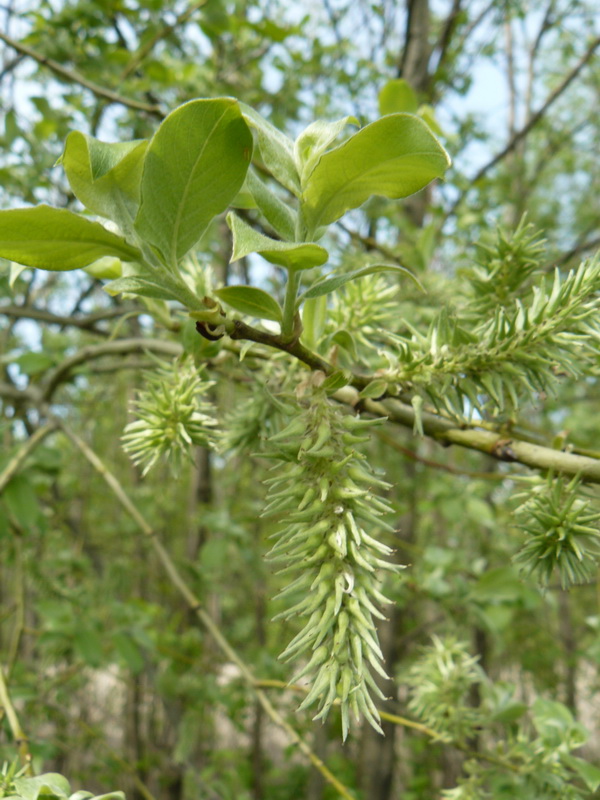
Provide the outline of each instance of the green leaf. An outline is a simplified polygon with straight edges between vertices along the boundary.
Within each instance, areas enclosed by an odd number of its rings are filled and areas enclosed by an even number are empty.
[[[431,105],[426,104],[419,106],[418,115],[431,129],[436,136],[443,136],[444,132],[438,122],[436,117],[434,108]]]
[[[93,800],[126,800],[126,797],[123,791],[115,791],[99,795],[94,797]]]
[[[163,280],[157,281],[145,278],[141,278],[136,276],[122,277],[107,284],[103,287],[108,294],[115,295],[121,293],[128,293],[155,299],[172,300],[177,300],[187,307],[189,304],[189,298],[185,291],[180,288],[173,281],[169,281],[166,276],[163,276]]]
[[[261,157],[266,167],[278,181],[296,196],[300,196],[301,192],[300,180],[296,167],[293,154],[294,148],[293,142],[284,134],[253,109],[245,104],[239,104],[248,123],[256,133]]]
[[[294,145],[294,158],[297,169],[300,175],[302,186],[306,183],[323,152],[332,144],[347,126],[351,124],[360,127],[359,121],[354,116],[348,116],[335,122],[317,121],[308,126],[298,137]]]
[[[405,197],[423,188],[435,178],[441,177],[450,165],[449,156],[424,122],[412,114],[393,114],[375,121],[358,132],[341,145],[323,155],[310,176],[303,193],[303,212],[310,236],[319,227],[334,222],[350,209],[357,208],[373,195],[380,195],[394,199]]]
[[[297,215],[255,175],[254,170],[250,169],[247,174],[246,182],[257,207],[279,235],[288,240],[293,240],[295,236],[296,219]]]
[[[116,632],[112,637],[116,651],[126,664],[130,671],[134,674],[140,674],[145,665],[144,659],[139,647],[131,635],[121,632]]]
[[[233,213],[227,215],[227,222],[233,234],[233,250],[231,261],[235,261],[255,251],[271,263],[284,267],[292,272],[312,268],[326,263],[329,253],[322,247],[314,243],[302,243],[284,242],[272,239],[256,231]]]
[[[167,264],[172,267],[198,242],[212,219],[227,208],[234,199],[243,185],[252,152],[252,136],[241,114],[237,101],[230,97],[213,100],[195,100],[185,104],[167,116],[151,140],[146,156],[141,186],[141,205],[135,224],[138,234],[161,252]]]
[[[104,256],[114,256],[127,261],[138,261],[141,257],[140,252],[120,237],[106,230],[100,223],[91,221],[66,209],[56,209],[44,204],[33,208],[29,208],[0,211],[0,256],[28,266],[54,271],[66,271],[84,267]]]
[[[130,230],[138,210],[140,199],[140,186],[143,164],[148,143],[145,139],[119,143],[106,143],[79,132],[71,132],[67,138],[64,152],[61,161],[71,188],[78,199],[91,211],[101,216],[114,220],[126,230]]]
[[[81,627],[74,633],[73,644],[75,653],[88,665],[94,667],[98,667],[102,663],[103,657],[102,638],[99,633],[90,627]]]
[[[580,758],[567,754],[562,754],[561,759],[564,763],[576,772],[586,785],[591,792],[595,792],[600,785],[600,769],[594,765]]]
[[[348,352],[353,359],[357,359],[357,350],[355,340],[351,333],[344,329],[339,329],[331,338],[331,340]]]
[[[38,520],[39,510],[37,498],[33,485],[25,475],[20,474],[13,477],[5,488],[2,495],[8,509],[20,527],[27,531],[33,530]]]
[[[575,721],[571,712],[565,705],[559,702],[538,697],[533,704],[532,709],[533,722],[536,730],[542,739],[556,747],[563,743],[567,743],[572,749],[585,743],[587,737],[587,733],[581,724]]]
[[[517,573],[512,566],[489,569],[479,578],[471,590],[471,596],[475,601],[498,603],[506,602],[513,603],[521,598],[524,586]]]
[[[378,398],[385,394],[389,387],[388,381],[381,379],[376,379],[371,381],[360,391],[359,396],[361,398],[371,398],[373,399]]]
[[[60,798],[68,798],[70,791],[70,785],[66,778],[59,774],[53,773],[48,773],[40,776],[29,778],[14,778],[14,784],[15,790],[19,796],[25,800],[37,800],[38,797],[46,795],[53,795]]]
[[[19,264],[15,262],[10,263],[9,282],[9,286],[11,290],[13,290],[16,282],[22,273],[22,272],[26,271],[29,267],[25,265]]]
[[[42,351],[41,352],[29,351],[16,358],[13,363],[18,364],[20,372],[26,375],[34,375],[44,372],[54,364],[54,358],[47,353]]]
[[[244,286],[229,286],[216,291],[215,293],[219,298],[238,311],[249,316],[281,322],[282,318],[282,311],[276,300],[263,290],[254,287]]]
[[[524,703],[514,702],[505,706],[493,714],[492,719],[503,724],[508,724],[514,722],[525,714],[528,710],[528,705]]]
[[[381,116],[387,115],[398,112],[416,113],[418,108],[418,100],[415,92],[407,81],[403,79],[394,79],[387,82],[379,93],[379,109]]]
[[[352,379],[352,373],[348,370],[338,370],[328,376],[321,386],[320,388],[329,395],[333,394],[337,391],[350,383]]]
[[[99,280],[112,280],[121,276],[123,268],[121,260],[117,258],[106,256],[96,261],[84,268],[85,272],[92,277]]]
[[[298,304],[305,300],[325,295],[337,290],[346,283],[357,280],[365,276],[381,272],[391,272],[409,276],[416,283],[418,287],[424,291],[422,285],[413,273],[409,270],[399,265],[385,264],[375,264],[351,272],[340,275],[335,275],[324,279],[320,279],[309,287],[298,299]]]

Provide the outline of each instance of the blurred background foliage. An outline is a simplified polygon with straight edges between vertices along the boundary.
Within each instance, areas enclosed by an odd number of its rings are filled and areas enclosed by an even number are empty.
[[[311,120],[355,114],[363,124],[379,117],[378,93],[389,80],[403,77],[434,121],[455,163],[446,181],[399,204],[376,198],[336,226],[327,244],[341,270],[382,253],[427,277],[428,295],[398,291],[379,278],[351,289],[331,308],[329,339],[368,364],[380,347],[377,334],[405,313],[426,327],[440,307],[469,302],[452,294],[452,280],[483,263],[490,274],[498,268],[475,243],[492,246],[497,224],[514,231],[523,215],[546,236],[545,266],[568,270],[592,252],[598,240],[599,120],[598,8],[592,1],[367,0],[204,0],[198,3],[151,0],[12,0],[0,7],[0,206],[4,208],[39,202],[78,208],[57,163],[68,131],[76,129],[110,141],[150,136],[163,113],[194,97],[236,96],[293,135]],[[543,590],[511,561],[525,541],[515,498],[526,470],[387,427],[366,448],[372,464],[385,469],[398,530],[397,559],[411,567],[388,591],[395,603],[380,631],[389,671],[397,680],[387,711],[415,724],[384,721],[385,739],[366,727],[341,745],[336,714],[322,727],[291,711],[298,703],[292,689],[270,688],[272,699],[355,797],[370,800],[456,798],[560,798],[589,796],[600,780],[597,698],[600,637],[597,573],[566,591],[558,573],[550,573]],[[339,796],[272,725],[231,664],[185,608],[157,560],[89,464],[55,433],[34,451],[0,497],[0,659],[37,771],[56,771],[93,790],[124,789],[129,799],[322,800]],[[269,620],[280,609],[271,601],[280,581],[261,559],[275,524],[262,518],[264,461],[255,455],[273,423],[273,407],[255,388],[258,371],[251,358],[241,363],[218,343],[205,342],[173,309],[154,301],[135,304],[106,294],[99,279],[85,273],[34,273],[0,265],[0,471],[37,426],[45,403],[102,457],[157,532],[202,603],[261,681],[286,681],[290,674],[277,660],[290,632]],[[164,358],[182,348],[204,366],[227,440],[227,455],[216,457],[200,446],[175,476],[162,461],[145,479],[121,450],[120,435],[132,418],[128,409],[153,363],[141,345],[114,352],[104,344],[143,339]],[[529,441],[566,446],[595,457],[600,425],[596,379],[560,381],[517,421],[506,412],[506,426]],[[219,221],[199,244],[198,263],[212,265],[200,281],[255,282],[279,292],[280,276],[244,259],[230,267],[225,224]],[[285,371],[291,384],[303,371],[278,355],[259,378],[272,389]],[[5,719],[0,728],[0,761],[14,761],[15,746]],[[498,299],[492,296],[482,313],[492,315]]]

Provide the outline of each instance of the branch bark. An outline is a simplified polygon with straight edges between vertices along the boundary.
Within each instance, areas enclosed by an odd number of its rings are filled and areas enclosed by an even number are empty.
[[[475,428],[456,428],[451,421],[424,411],[421,416],[424,433],[444,445],[454,444],[484,453],[500,461],[520,464],[536,470],[552,470],[569,475],[579,474],[584,481],[591,483],[600,483],[600,460],[538,445],[499,433]],[[335,399],[376,416],[385,417],[396,423],[414,429],[415,419],[415,412],[413,408],[397,400],[374,401],[369,399],[361,400],[355,388],[345,387],[334,395]]]
[[[56,325],[76,327],[83,330],[87,330],[101,336],[108,336],[112,332],[96,328],[98,322],[119,317],[131,312],[144,313],[140,310],[122,307],[112,308],[80,317],[57,315],[42,309],[29,306],[6,305],[0,307],[0,315],[16,319],[29,319]]]
[[[45,438],[57,428],[56,423],[50,422],[42,427],[38,428],[24,443],[6,466],[0,475],[0,494],[9,482],[17,473],[27,458]]]
[[[150,351],[173,357],[181,355],[183,349],[178,343],[156,339],[135,338],[119,340],[98,345],[92,345],[83,348],[62,362],[50,373],[46,379],[42,395],[43,401],[49,401],[58,386],[75,367],[92,360],[107,356],[124,355],[129,353]]]
[[[67,82],[77,84],[91,91],[94,95],[110,102],[121,105],[134,110],[145,112],[152,116],[162,120],[166,114],[158,105],[146,103],[128,98],[86,79],[83,75],[73,70],[69,70],[57,62],[43,55],[0,31],[0,40],[24,56],[30,58],[51,71]]]

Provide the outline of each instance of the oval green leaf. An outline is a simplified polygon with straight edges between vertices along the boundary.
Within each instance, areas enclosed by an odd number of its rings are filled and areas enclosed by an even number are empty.
[[[383,116],[398,112],[416,113],[418,108],[418,100],[415,92],[407,81],[403,79],[394,79],[387,82],[380,91],[378,96],[380,114]]]
[[[91,221],[66,209],[56,209],[44,204],[33,208],[0,211],[0,256],[31,267],[54,271],[66,271],[84,267],[105,256],[114,256],[126,261],[138,261],[141,257],[140,252],[120,237],[105,229],[100,223]]]
[[[227,217],[227,222],[233,234],[233,250],[231,261],[235,261],[254,252],[259,254],[269,262],[283,267],[291,271],[299,271],[323,265],[328,259],[328,250],[314,243],[301,243],[285,242],[272,239],[258,232],[234,214],[230,213]]]
[[[303,186],[312,172],[322,154],[336,139],[349,124],[360,127],[359,121],[354,116],[348,116],[334,122],[328,122],[320,120],[316,121],[307,127],[298,137],[294,145],[294,158]]]
[[[363,128],[341,145],[323,155],[314,169],[304,189],[302,206],[305,221],[310,235],[319,227],[334,222],[350,209],[357,208],[373,195],[379,195],[393,199],[409,196],[423,188],[435,178],[442,176],[451,163],[447,153],[424,122],[414,115],[398,113],[384,117]]]
[[[263,290],[254,287],[244,286],[229,286],[216,291],[215,294],[223,301],[236,310],[246,315],[258,318],[281,322],[282,318],[282,311],[276,300]]]
[[[252,152],[252,136],[242,116],[237,102],[232,97],[213,100],[195,100],[185,104],[167,116],[151,140],[145,159],[141,185],[141,205],[134,226],[141,237],[158,249],[171,268],[198,242],[212,219],[227,208],[234,199],[243,185]]]
[[[65,148],[61,161],[70,185],[76,197],[90,210],[99,215],[113,220],[126,230],[130,229],[139,207],[140,185],[144,158],[148,144],[147,140],[138,140],[120,143],[106,143],[79,132],[72,132],[67,136]]]
[[[375,399],[380,397],[385,394],[389,387],[388,381],[381,379],[375,379],[370,382],[360,391],[359,396],[362,399],[368,398]]]
[[[105,291],[111,295],[116,295],[122,293],[128,293],[155,299],[174,300],[178,300],[186,305],[184,299],[178,296],[176,292],[160,283],[149,279],[132,276],[128,277],[123,277],[112,281],[104,286]]]

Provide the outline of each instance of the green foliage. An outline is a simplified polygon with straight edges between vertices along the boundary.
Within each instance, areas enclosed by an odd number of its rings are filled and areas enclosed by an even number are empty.
[[[137,141],[109,144],[78,132],[71,132],[66,140],[64,152],[60,160],[72,190],[81,203],[92,212],[115,222],[125,232],[130,236],[139,205],[142,170],[148,141]]]
[[[506,308],[512,306],[522,295],[531,293],[531,278],[542,266],[545,253],[545,241],[540,237],[540,233],[523,217],[514,232],[508,232],[499,227],[496,231],[495,236],[489,243],[483,240],[476,243],[476,266],[464,271],[472,289],[472,297],[470,307],[475,317],[495,312],[498,306]]]
[[[411,115],[393,114],[371,123],[342,144],[321,156],[311,173],[303,180],[303,216],[311,236],[321,226],[330,224],[344,215],[348,210],[360,207],[371,195],[379,195],[395,199],[405,197],[423,188],[435,178],[441,177],[450,165],[449,156],[424,123]]]
[[[125,800],[124,792],[116,791],[100,795],[95,795],[91,792],[82,790],[72,793],[69,782],[62,775],[54,773],[47,773],[35,777],[17,776],[12,775],[12,770],[5,765],[0,783],[0,796],[9,800],[38,800],[43,797],[49,800]]]
[[[232,213],[226,218],[233,235],[233,250],[231,261],[235,261],[253,252],[258,253],[271,263],[284,267],[288,270],[293,271],[308,269],[324,265],[328,258],[328,253],[324,248],[312,243],[300,243],[284,242],[272,239],[259,233]]]
[[[326,786],[322,797],[578,800],[598,790],[597,741],[584,732],[596,700],[593,669],[600,651],[594,578],[598,553],[597,479],[598,283],[594,258],[597,117],[593,60],[573,72],[598,27],[591,3],[550,2],[538,11],[518,2],[480,12],[467,4],[355,4],[318,4],[303,16],[284,3],[231,2],[102,4],[94,0],[27,6],[18,1],[3,13],[5,34],[20,32],[39,57],[9,55],[2,65],[6,95],[0,132],[0,195],[3,208],[43,202],[58,206],[0,212],[0,249],[13,263],[0,264],[1,453],[0,476],[11,473],[0,499],[2,671],[27,735],[18,736],[5,718],[2,757],[30,748],[35,773],[57,771],[94,788],[117,784],[133,796],[289,799],[321,792],[304,756],[311,745],[345,787]],[[10,470],[46,420],[65,426],[96,454],[157,535],[146,539],[110,496],[98,470],[73,450],[60,429]],[[463,111],[461,97],[490,64],[513,64],[511,119]],[[287,750],[253,693],[258,684],[303,741]],[[139,417],[131,429],[131,454],[146,474],[142,480],[117,447],[129,400],[138,391]],[[343,748],[334,724],[315,730],[306,714],[286,715],[300,691],[319,717],[342,715]],[[242,660],[193,622],[197,608],[205,610]],[[287,635],[299,648],[290,654],[301,686],[285,686],[294,672],[276,659]],[[402,204],[389,200],[444,174],[447,182]],[[349,484],[355,495],[346,498],[345,546],[333,496]],[[272,535],[279,574],[263,565],[264,537]],[[273,519],[263,515],[265,460],[275,468],[268,476]],[[155,540],[172,556],[172,570],[144,549]],[[179,351],[187,356],[159,367],[149,353]],[[389,558],[410,566],[381,586]],[[552,446],[552,475],[534,454],[548,451],[558,426],[563,432]],[[69,210],[74,196],[108,227]],[[234,257],[222,214],[230,207]],[[176,581],[198,599],[183,606]],[[365,722],[388,727],[383,741]],[[443,135],[456,166],[450,163],[437,137]],[[396,688],[383,678],[382,670],[400,677]],[[375,425],[366,409],[390,418]],[[23,783],[26,800],[41,786]],[[69,797],[65,783],[50,796]],[[50,58],[68,70],[55,75]]]
[[[600,306],[600,259],[596,258],[586,262],[563,278],[557,269],[553,278],[543,278],[524,299],[515,299],[507,308],[496,304],[491,319],[478,317],[475,325],[445,309],[432,321],[426,334],[414,331],[411,336],[390,336],[396,352],[396,366],[389,371],[392,378],[402,385],[412,387],[437,408],[461,419],[471,418],[473,410],[496,412],[518,408],[537,394],[555,390],[557,373],[574,378],[581,376],[585,362],[592,364],[600,331],[598,313]]]
[[[67,210],[41,205],[35,208],[0,211],[0,256],[31,267],[55,271],[73,270],[86,266],[104,256],[115,256],[127,261],[137,261],[140,257],[139,251],[128,244],[125,240],[104,228],[101,224],[87,220]]]
[[[196,100],[182,106],[170,114],[161,124],[151,140],[145,156],[141,187],[141,205],[135,223],[136,232],[147,242],[157,248],[168,267],[173,270],[181,258],[198,242],[212,219],[227,208],[242,186],[252,154],[252,140],[247,126],[243,119],[237,102],[230,98],[215,100]]]

